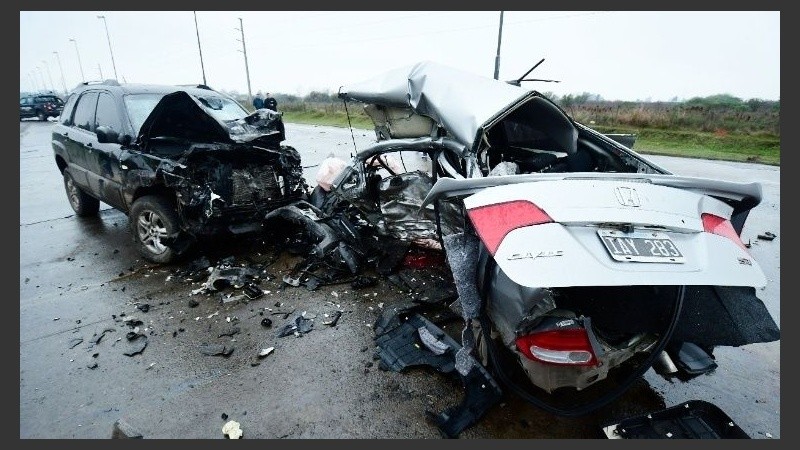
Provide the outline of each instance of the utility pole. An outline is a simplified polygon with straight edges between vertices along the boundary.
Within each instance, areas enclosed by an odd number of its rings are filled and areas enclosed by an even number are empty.
[[[113,71],[114,69],[115,80],[118,78],[115,63],[113,52],[111,44],[110,37],[108,30],[106,18],[104,15],[98,15],[97,18],[102,19],[104,23],[105,29],[107,36],[108,43],[111,56]]]
[[[63,68],[62,65],[60,61],[60,57],[57,51],[53,51],[53,52],[56,56],[58,63],[60,71],[62,84],[64,91],[65,95],[69,94],[68,93],[63,72]]]
[[[503,19],[504,11],[500,12],[499,28],[498,37],[497,50],[495,62],[494,75],[494,79],[498,81],[499,77],[500,58],[501,44],[502,33]]]
[[[103,79],[103,75],[101,67],[101,66],[98,62],[98,67],[97,65],[100,75],[100,80],[102,81]]]
[[[239,41],[242,42],[245,64],[247,78],[248,92],[249,103],[252,104],[253,99],[252,94],[247,56],[246,49],[244,34],[243,29],[243,25],[242,18],[239,18],[240,24],[240,28],[234,28],[241,32],[242,39]]]
[[[44,60],[42,60],[43,63],[47,71],[48,77],[50,82],[50,86],[52,90],[53,93],[55,93],[55,85],[53,82],[51,74],[49,70],[49,67],[46,61]]]
[[[74,44],[80,70],[81,76],[81,81],[85,83],[86,79],[82,68],[82,65],[78,48],[76,40],[74,38],[70,38],[69,41],[73,42]]]
[[[199,35],[199,31],[196,14],[196,11],[193,11],[196,30],[198,47],[199,51],[200,58],[201,68],[203,79],[203,85],[207,85],[205,72],[204,69],[203,57]]]

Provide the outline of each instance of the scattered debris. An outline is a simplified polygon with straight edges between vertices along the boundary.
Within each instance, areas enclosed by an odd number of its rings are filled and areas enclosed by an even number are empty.
[[[271,347],[263,349],[258,353],[258,357],[260,358],[263,358],[267,356],[273,352],[274,351],[274,347]]]
[[[231,337],[237,334],[241,331],[240,327],[235,326],[221,333],[220,333],[218,337],[223,337],[228,336],[226,337]]]
[[[193,299],[190,299],[188,303],[188,305],[190,308],[194,308],[198,306],[199,306],[199,302]]]
[[[272,320],[268,318],[265,318],[261,320],[261,325],[264,327],[271,327],[272,325]]]
[[[324,324],[322,325],[327,325],[332,327],[336,325],[342,314],[342,312],[340,311],[335,311],[328,320],[321,322]]]
[[[766,232],[758,235],[757,238],[761,240],[772,241],[778,236],[773,233],[769,231]]]
[[[119,419],[113,424],[112,439],[142,439],[143,435],[139,431],[135,429],[122,419]]]
[[[115,332],[115,329],[111,328],[106,328],[103,330],[98,334],[99,333],[94,333],[92,337],[89,341],[91,344],[98,345],[107,332]]]
[[[87,365],[87,369],[88,368],[92,370],[96,369],[98,367],[98,363],[96,362],[92,362],[91,364]]]
[[[200,345],[199,349],[202,354],[210,356],[220,355],[223,356],[229,356],[234,350],[234,346],[228,346],[221,344],[212,344],[204,343]]]
[[[52,321],[57,321],[61,318],[58,317],[56,317],[52,319],[54,320]]]
[[[224,435],[230,439],[240,439],[243,433],[243,432],[240,428],[239,422],[231,420],[222,427],[222,431]]]
[[[458,373],[465,388],[465,396],[459,405],[449,408],[438,414],[426,410],[426,418],[436,424],[443,436],[454,439],[465,429],[473,424],[502,399],[502,391],[486,369],[480,364],[453,339],[442,330],[419,314],[411,312],[418,306],[407,306],[386,311],[375,324],[375,341],[378,346],[379,369],[384,370],[403,371],[409,367],[420,366],[431,366],[441,373],[448,374]]]
[[[149,311],[150,307],[150,305],[146,303],[142,304],[140,304],[135,307],[140,310],[142,313],[146,313]]]
[[[264,295],[264,291],[254,283],[247,283],[243,288],[244,293],[248,299],[253,300],[259,298]]]
[[[82,343],[84,339],[82,338],[73,338],[75,339],[71,339],[68,344],[69,348],[71,349]]]
[[[148,343],[148,339],[146,335],[138,335],[133,339],[129,340],[127,350],[124,351],[123,354],[130,357],[143,352]]]
[[[378,282],[377,278],[364,275],[360,275],[355,277],[351,283],[351,287],[353,290],[357,290],[375,286]]]
[[[313,319],[307,319],[301,315],[296,318],[293,322],[285,325],[279,329],[276,335],[278,337],[283,337],[291,335],[295,335],[300,336],[313,330]]]
[[[225,413],[222,413],[221,415],[221,419],[223,420],[227,420],[229,416]]]

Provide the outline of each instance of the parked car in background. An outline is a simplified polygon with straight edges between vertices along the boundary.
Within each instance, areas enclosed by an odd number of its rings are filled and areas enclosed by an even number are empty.
[[[51,117],[58,117],[61,113],[63,109],[64,103],[62,99],[55,95],[49,94],[42,94],[40,95],[29,95],[20,97],[20,119],[37,117],[40,121],[44,121]]]
[[[199,238],[219,233],[244,233],[260,231],[263,217],[269,210],[307,196],[299,154],[294,148],[279,144],[286,138],[280,113],[262,109],[250,114],[235,100],[204,85],[184,86],[126,84],[107,80],[101,83],[83,83],[73,90],[52,133],[52,143],[56,164],[62,175],[70,204],[78,216],[97,215],[101,201],[127,214],[137,248],[146,259],[160,263],[171,262]]]

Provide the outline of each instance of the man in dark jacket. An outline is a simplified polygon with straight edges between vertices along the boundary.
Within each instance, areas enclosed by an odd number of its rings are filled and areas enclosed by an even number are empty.
[[[267,95],[265,99],[264,98],[264,103],[263,107],[277,112],[277,103],[276,98],[272,97],[271,93],[267,93]]]

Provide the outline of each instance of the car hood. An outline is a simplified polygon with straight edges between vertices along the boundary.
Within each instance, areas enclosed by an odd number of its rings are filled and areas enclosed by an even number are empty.
[[[138,138],[140,143],[156,137],[169,137],[201,143],[226,143],[249,142],[260,137],[281,135],[283,130],[281,114],[266,110],[259,110],[248,116],[237,120],[222,121],[213,116],[206,107],[195,97],[184,91],[178,91],[166,95],[159,101],[141,126]]]
[[[392,70],[384,74],[360,83],[340,87],[339,98],[386,106],[410,108],[418,114],[430,117],[446,130],[451,137],[472,151],[477,151],[484,133],[507,115],[529,103],[551,102],[538,92],[428,61]]]

